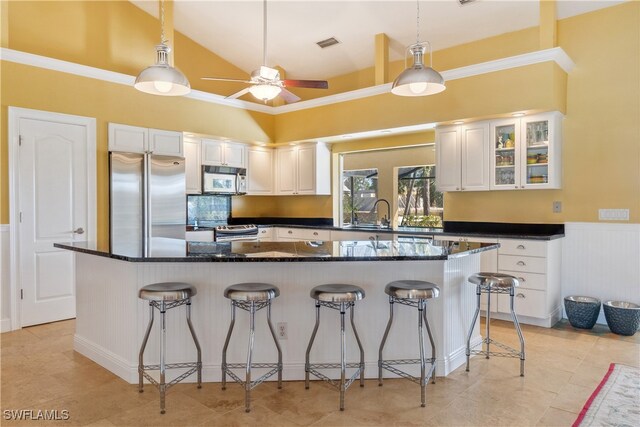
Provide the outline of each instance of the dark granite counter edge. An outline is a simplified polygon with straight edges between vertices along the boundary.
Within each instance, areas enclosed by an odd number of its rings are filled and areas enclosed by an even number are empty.
[[[263,257],[220,256],[202,255],[193,255],[181,257],[132,257],[104,252],[102,251],[76,247],[58,243],[54,243],[54,247],[97,256],[129,262],[166,262],[170,263],[175,262],[337,262],[360,261],[433,261],[444,260],[463,257],[468,255],[498,248],[500,244],[490,245],[485,247],[467,250],[463,252],[446,255],[422,256],[398,256],[376,257],[348,257],[314,256],[272,257]]]

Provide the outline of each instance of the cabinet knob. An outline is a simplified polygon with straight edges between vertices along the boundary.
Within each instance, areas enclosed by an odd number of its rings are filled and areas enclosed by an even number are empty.
[[[519,261],[518,260],[517,265],[524,266],[526,265],[525,262],[521,261]]]
[[[515,188],[518,189],[520,187],[516,185]]]
[[[289,229],[288,234],[293,234],[292,230],[290,230]]]
[[[525,187],[526,186],[522,185],[521,188],[524,189]]]
[[[523,293],[519,293],[515,296],[518,298],[520,298],[525,299],[526,297]]]
[[[313,232],[313,235],[316,236],[318,235],[318,232]]]
[[[458,187],[456,187],[456,190],[458,191],[461,189]]]
[[[516,249],[523,249],[523,250],[527,248],[523,245],[521,244],[517,246]]]
[[[266,230],[261,230],[261,233],[264,234],[266,233]]]
[[[522,277],[518,277],[518,279],[519,281],[524,283],[525,281],[526,283],[526,279]]]
[[[463,187],[462,186],[461,191],[464,191],[466,189]]]

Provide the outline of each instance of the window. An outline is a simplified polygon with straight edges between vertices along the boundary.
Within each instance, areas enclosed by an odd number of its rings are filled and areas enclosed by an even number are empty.
[[[208,227],[213,227],[226,224],[231,212],[231,196],[207,195],[202,196],[192,195],[187,195],[187,224],[192,225],[196,225]]]
[[[342,224],[375,223],[377,219],[377,215],[373,208],[374,203],[377,199],[378,181],[378,173],[377,169],[367,169],[363,170],[344,170],[342,177],[343,188],[342,207],[343,215]]]
[[[435,185],[435,165],[425,165],[427,166],[408,167],[398,168],[398,221],[401,226],[424,227],[442,227],[443,209],[443,194],[437,191]]]

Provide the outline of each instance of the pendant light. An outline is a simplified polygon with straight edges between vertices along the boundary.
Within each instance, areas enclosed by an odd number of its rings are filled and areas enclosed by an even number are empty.
[[[403,96],[425,96],[435,94],[446,90],[444,78],[437,71],[432,68],[432,50],[429,42],[420,42],[419,37],[420,13],[419,0],[417,2],[417,30],[416,43],[407,48],[407,52],[410,52],[413,57],[413,65],[405,70],[397,77],[393,83],[391,92],[396,95]],[[430,63],[428,68],[424,66],[424,55],[428,47]],[[405,68],[406,66],[406,52],[405,54]]]
[[[176,68],[169,65],[169,56],[170,48],[166,43],[164,31],[164,0],[160,0],[161,37],[160,44],[156,45],[156,63],[143,70],[137,77],[134,86],[137,90],[151,94],[165,96],[179,96],[188,94],[191,90],[189,82],[185,75]]]

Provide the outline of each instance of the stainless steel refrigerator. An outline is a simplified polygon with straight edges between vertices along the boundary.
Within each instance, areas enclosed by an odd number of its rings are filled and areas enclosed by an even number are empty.
[[[185,180],[185,159],[177,157],[143,154],[110,152],[110,246],[112,253],[131,255],[144,255],[149,254],[152,241],[162,238],[185,238],[186,211]]]

